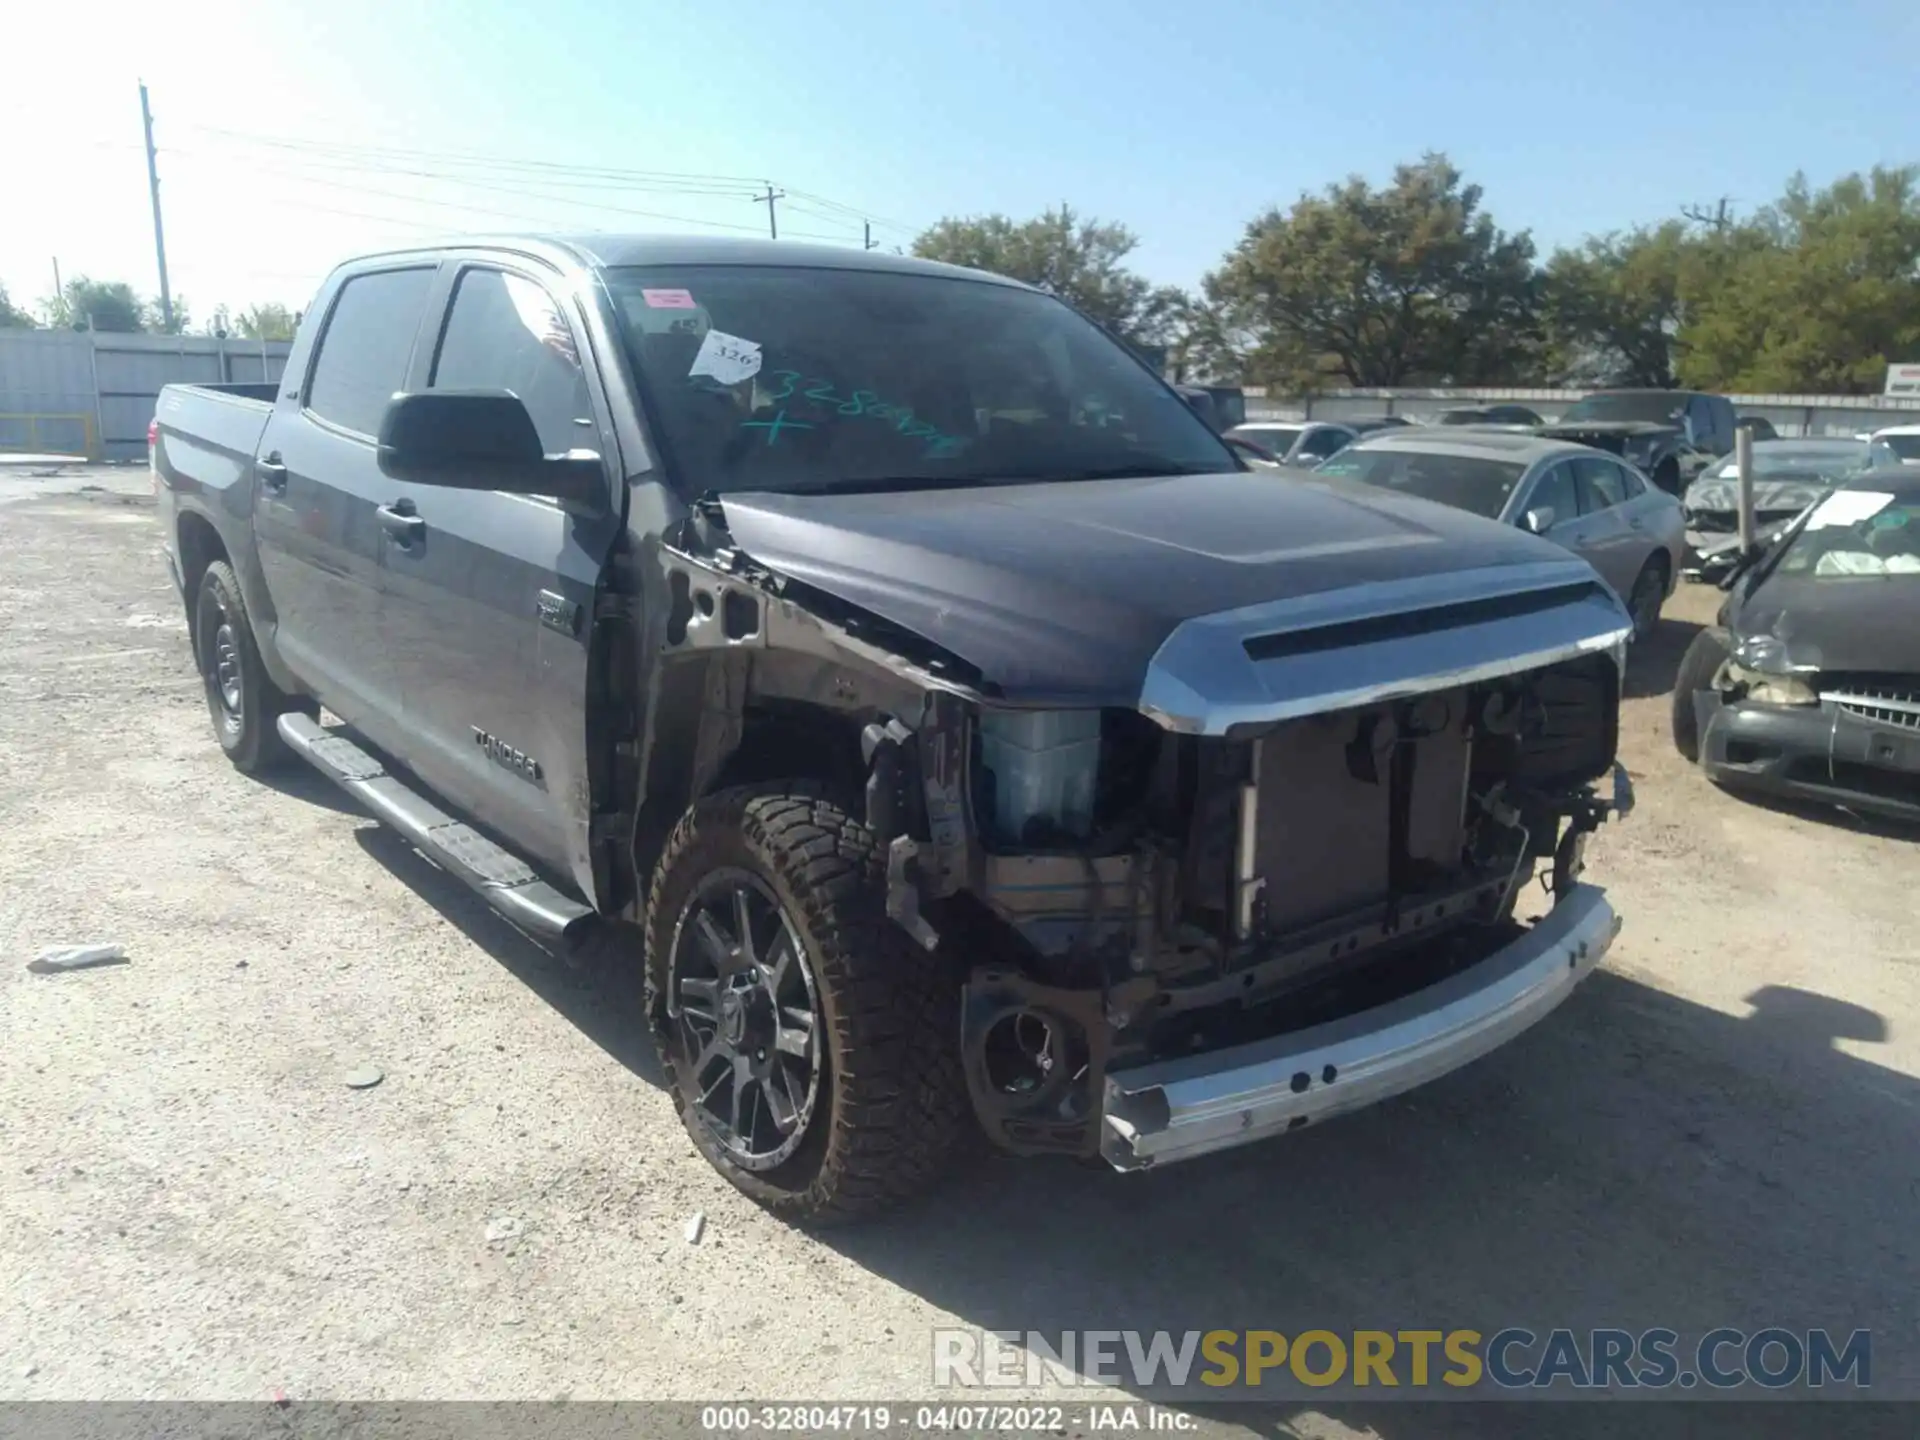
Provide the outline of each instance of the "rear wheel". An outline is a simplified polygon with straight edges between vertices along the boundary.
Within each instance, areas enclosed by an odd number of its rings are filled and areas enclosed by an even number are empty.
[[[1654,472],[1653,477],[1655,484],[1662,490],[1677,497],[1680,493],[1679,471],[1677,462],[1670,458],[1659,463]]]
[[[244,773],[258,773],[284,759],[287,752],[277,730],[277,719],[297,704],[276,687],[264,669],[235,572],[226,561],[213,561],[202,576],[196,600],[194,634],[198,662],[217,738],[232,763]]]
[[[1677,670],[1672,694],[1671,727],[1675,748],[1688,762],[1697,762],[1699,757],[1699,734],[1694,702],[1695,692],[1710,688],[1712,681],[1729,654],[1726,631],[1710,628],[1698,633],[1683,656]]]
[[[1668,585],[1668,573],[1666,563],[1661,556],[1657,555],[1648,560],[1637,577],[1628,600],[1628,608],[1632,618],[1634,640],[1642,640],[1650,636],[1658,624]]]
[[[676,828],[653,878],[648,917],[648,1007],[673,1101],[696,1147],[733,1185],[779,1214],[812,1223],[847,1220],[885,1208],[929,1186],[952,1157],[970,1114],[958,1057],[959,985],[942,958],[916,948],[884,912],[884,869],[875,839],[846,810],[801,782],[778,782],[724,791],[699,801]]]

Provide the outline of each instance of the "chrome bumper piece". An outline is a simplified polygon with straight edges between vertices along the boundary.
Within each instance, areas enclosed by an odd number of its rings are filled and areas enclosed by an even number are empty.
[[[1602,888],[1583,884],[1573,887],[1547,915],[1514,942],[1467,970],[1380,1007],[1268,1040],[1110,1073],[1104,1084],[1101,1151],[1116,1169],[1133,1170],[1226,1149],[1370,1104],[1438,1078],[1502,1045],[1547,1015],[1600,963],[1621,925]]]

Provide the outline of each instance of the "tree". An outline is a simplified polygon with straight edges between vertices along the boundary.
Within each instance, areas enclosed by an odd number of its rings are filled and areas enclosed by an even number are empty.
[[[1064,299],[1121,338],[1140,344],[1161,344],[1170,336],[1186,296],[1177,287],[1157,287],[1123,263],[1139,241],[1125,225],[1080,220],[1066,204],[1034,219],[1018,223],[1003,215],[943,218],[913,241],[914,256],[988,271],[1026,282]]]
[[[184,295],[175,294],[170,297],[171,309],[171,322],[169,323],[165,309],[157,296],[149,299],[142,308],[143,328],[154,333],[163,334],[187,334],[191,328],[190,303]]]
[[[81,275],[67,281],[62,291],[42,304],[48,324],[57,327],[120,333],[138,332],[145,328],[145,310],[131,286],[124,282],[100,282]]]
[[[275,303],[254,304],[234,318],[238,333],[248,339],[276,341],[292,341],[296,327],[295,317],[286,306]]]
[[[1416,164],[1399,166],[1390,185],[1377,191],[1358,175],[1318,196],[1303,194],[1287,212],[1273,209],[1255,219],[1220,269],[1205,278],[1206,297],[1256,338],[1247,378],[1282,385],[1316,384],[1331,374],[1354,386],[1507,381],[1532,364],[1539,345],[1533,244],[1529,233],[1505,234],[1481,210],[1482,190],[1468,184],[1443,154],[1429,154]]]
[[[1799,174],[1790,181],[1782,198],[1738,230],[1709,285],[1703,281],[1697,314],[1689,314],[1679,373],[1685,383],[1706,388],[1768,392],[1866,393],[1880,389],[1887,366],[1920,354],[1920,165],[1851,174],[1815,192]]]
[[[0,329],[9,328],[35,328],[36,322],[29,313],[14,306],[4,284],[0,284]]]
[[[1560,250],[1550,259],[1542,278],[1542,309],[1551,376],[1564,384],[1663,387],[1673,386],[1682,316],[1682,278],[1695,238],[1678,219],[1659,226],[1591,239],[1578,248]]]

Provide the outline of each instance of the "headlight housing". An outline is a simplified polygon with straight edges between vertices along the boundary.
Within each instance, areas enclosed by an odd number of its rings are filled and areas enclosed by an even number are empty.
[[[1787,706],[1809,706],[1818,704],[1818,696],[1811,682],[1811,675],[1795,671],[1789,664],[1785,646],[1774,636],[1747,637],[1737,643],[1725,669],[1724,682],[1727,687],[1744,691],[1743,698],[1760,703]]]

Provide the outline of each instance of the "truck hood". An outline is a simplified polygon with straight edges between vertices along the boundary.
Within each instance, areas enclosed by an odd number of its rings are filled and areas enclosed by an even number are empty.
[[[1920,576],[1900,575],[1854,579],[1813,578],[1774,573],[1730,617],[1729,628],[1738,640],[1772,635],[1783,644],[1789,665],[1825,671],[1889,673],[1920,675]]]
[[[737,493],[722,498],[724,524],[738,548],[755,562],[930,640],[974,667],[988,686],[1011,697],[1104,705],[1134,705],[1150,660],[1177,625],[1196,617],[1392,581],[1568,560],[1553,543],[1462,511],[1353,484],[1253,473],[1217,474],[834,496]]]
[[[1538,433],[1549,438],[1564,438],[1587,434],[1627,437],[1659,435],[1676,436],[1683,432],[1676,426],[1644,421],[1567,421],[1537,427]]]

